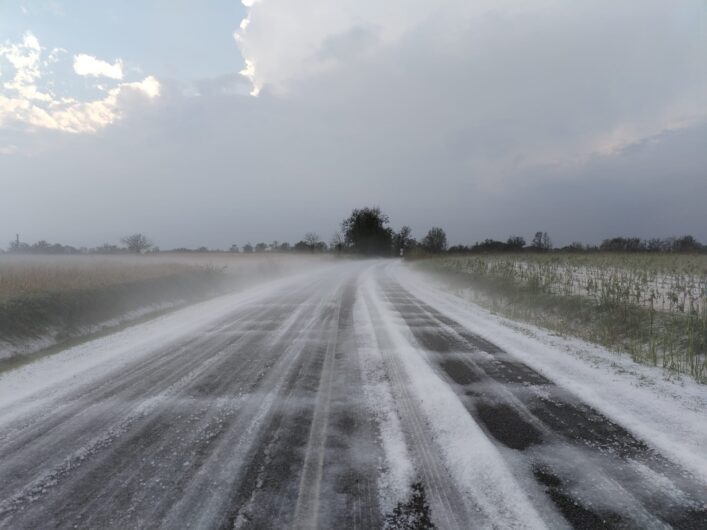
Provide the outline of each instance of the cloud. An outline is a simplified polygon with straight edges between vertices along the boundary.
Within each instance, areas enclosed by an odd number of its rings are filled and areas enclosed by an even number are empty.
[[[74,56],[73,70],[76,74],[81,76],[106,77],[117,80],[123,79],[123,74],[122,61],[119,59],[112,64],[98,59],[92,56],[84,54]]]
[[[4,145],[0,146],[0,155],[5,155],[7,156],[12,155],[18,152],[18,150],[17,146],[10,144],[8,145]]]
[[[117,121],[123,116],[127,99],[132,93],[151,101],[160,95],[160,82],[153,76],[148,76],[140,81],[125,82],[104,88],[104,96],[94,100],[82,101],[68,95],[57,95],[51,90],[39,88],[48,66],[56,62],[62,50],[53,50],[46,61],[42,61],[42,49],[38,39],[28,31],[19,43],[6,43],[0,47],[0,59],[4,58],[14,70],[13,77],[1,85],[0,96],[0,127],[27,127],[31,129],[47,129],[73,133],[93,133]],[[114,79],[123,79],[122,64],[118,60],[114,66],[86,55],[77,55],[74,62],[74,70],[80,75],[100,75]]]
[[[445,0],[439,3],[419,0],[343,0],[333,3],[326,0],[265,0],[247,3],[248,14],[234,35],[247,65],[241,73],[251,82],[253,95],[267,93],[274,97],[301,100],[316,97],[346,114],[348,107],[372,105],[382,116],[427,129],[467,159],[468,171],[499,176],[522,166],[582,164],[594,156],[608,156],[660,133],[700,124],[707,118],[707,45],[699,21],[703,8],[698,0],[689,0],[679,5],[663,0],[646,0],[637,11],[633,0],[599,0],[579,6],[555,0],[541,0],[530,3],[519,0]],[[405,103],[408,115],[391,116]]]
[[[245,77],[225,65],[226,75],[205,80],[132,79],[126,70],[124,80],[99,79],[106,88],[89,102],[54,93],[40,47],[29,40],[15,60],[41,54],[36,73],[28,60],[23,81],[0,91],[19,107],[9,114],[0,112],[0,145],[14,145],[33,156],[7,156],[1,161],[5,192],[16,198],[0,210],[1,242],[18,230],[30,239],[47,239],[94,245],[136,229],[148,233],[164,248],[183,246],[227,247],[234,242],[282,240],[295,241],[311,230],[327,238],[350,209],[376,203],[390,216],[395,228],[408,223],[419,238],[433,225],[443,226],[454,243],[548,231],[559,245],[577,239],[593,242],[618,234],[646,237],[690,233],[707,242],[705,121],[707,45],[701,24],[703,1],[643,0],[638,10],[635,0],[556,1],[366,0],[251,0],[247,19],[236,32],[245,61]],[[3,54],[0,83],[15,81],[15,68]],[[56,130],[98,131],[102,134],[56,134]],[[51,128],[30,125],[31,120],[57,122]],[[73,52],[60,56],[70,68]],[[106,127],[120,119],[121,127]]]

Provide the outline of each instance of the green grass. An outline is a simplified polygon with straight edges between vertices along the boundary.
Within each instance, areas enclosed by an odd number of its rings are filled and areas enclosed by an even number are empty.
[[[687,374],[702,382],[707,382],[707,255],[551,254],[490,255],[439,257],[418,261],[419,266],[427,270],[445,273],[459,287],[471,287],[468,292],[476,302],[506,316],[535,323],[566,335],[577,336],[630,355],[638,362],[660,366],[674,373]]]

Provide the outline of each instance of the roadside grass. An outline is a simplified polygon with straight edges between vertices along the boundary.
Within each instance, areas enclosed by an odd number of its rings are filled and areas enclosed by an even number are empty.
[[[36,355],[42,351],[111,329],[224,293],[311,264],[313,258],[219,253],[127,256],[0,256],[0,364],[11,362],[16,358]]]
[[[416,263],[425,270],[442,273],[475,302],[505,316],[534,323],[565,335],[576,336],[602,345],[615,351],[629,353],[636,362],[663,367],[673,373],[690,375],[700,382],[707,384],[707,256],[701,255],[552,254],[538,254],[459,256],[429,258]]]

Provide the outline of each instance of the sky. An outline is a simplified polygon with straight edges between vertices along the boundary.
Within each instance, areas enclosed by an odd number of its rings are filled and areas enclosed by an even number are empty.
[[[198,3],[181,0],[4,0],[0,5],[0,248],[19,234],[24,242],[44,240],[77,246],[115,244],[127,233],[144,232],[162,248],[207,246],[212,249],[272,240],[295,242],[312,230],[328,241],[354,207],[378,206],[389,215],[394,229],[408,224],[419,239],[432,226],[442,226],[454,244],[547,231],[558,246],[577,240],[593,244],[611,236],[663,237],[690,234],[707,243],[707,3],[701,0],[439,0],[434,2],[415,0],[216,0]]]

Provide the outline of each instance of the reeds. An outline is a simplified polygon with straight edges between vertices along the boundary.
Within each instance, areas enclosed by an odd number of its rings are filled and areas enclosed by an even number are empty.
[[[563,333],[579,335],[619,351],[629,352],[636,361],[665,367],[672,372],[691,375],[698,381],[707,382],[707,256],[678,254],[659,255],[637,254],[554,254],[537,254],[462,256],[434,258],[424,262],[424,266],[438,270],[455,272],[467,279],[481,296],[478,300],[507,315],[539,323]]]

